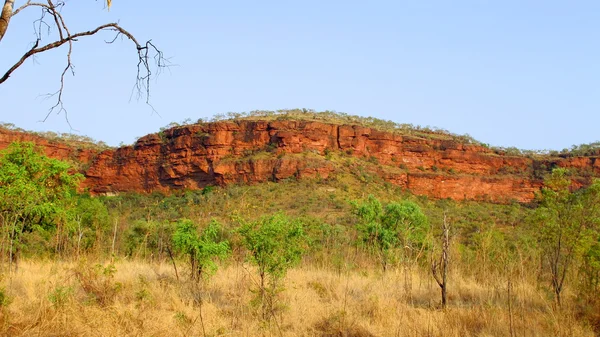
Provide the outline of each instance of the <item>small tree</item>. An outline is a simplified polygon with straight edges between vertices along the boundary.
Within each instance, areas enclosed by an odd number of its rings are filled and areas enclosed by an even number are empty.
[[[450,237],[449,235],[450,227],[447,221],[445,213],[444,215],[442,227],[442,248],[439,260],[432,259],[431,270],[433,276],[440,288],[441,292],[441,302],[442,308],[446,308],[447,302],[448,278],[448,273],[450,258],[449,253],[450,241]]]
[[[542,266],[546,266],[550,270],[551,283],[557,305],[561,305],[561,297],[567,275],[575,259],[581,244],[582,234],[586,226],[584,207],[581,196],[570,192],[571,183],[566,169],[559,168],[554,170],[545,180],[545,185],[542,189],[539,199],[540,205],[535,214],[533,223],[535,232],[542,251]]]
[[[582,204],[584,228],[581,237],[579,251],[581,259],[579,283],[580,287],[579,292],[580,298],[589,302],[595,302],[600,304],[597,294],[600,289],[600,179],[595,179],[591,185],[580,194]]]
[[[64,162],[46,157],[31,143],[13,143],[5,150],[0,153],[0,221],[4,230],[5,238],[9,239],[8,255],[11,264],[17,260],[22,233],[37,230],[49,230],[56,231],[57,239],[61,237],[61,232],[67,220],[67,210],[72,207],[77,185],[84,176],[77,174],[71,174],[69,165]],[[60,252],[60,240],[56,239],[56,251]]]
[[[204,282],[216,271],[217,267],[214,259],[226,257],[229,253],[229,245],[227,241],[220,240],[221,226],[215,219],[211,220],[207,227],[199,233],[195,224],[190,219],[183,219],[178,222],[176,230],[173,236],[173,242],[176,249],[189,256],[191,271],[191,277],[192,281],[196,281],[193,286],[196,303],[199,305],[199,315],[204,337],[206,334],[202,312]]]
[[[191,279],[198,282],[204,280],[215,272],[217,268],[215,261],[218,258],[224,258],[228,255],[230,250],[228,242],[220,239],[220,235],[222,226],[214,219],[199,233],[195,224],[190,219],[183,219],[178,222],[173,238],[174,247],[181,252],[189,257],[191,272]]]
[[[258,298],[262,307],[263,319],[267,319],[269,313],[273,314],[274,297],[279,289],[280,282],[290,268],[299,262],[305,250],[305,236],[302,224],[292,220],[280,213],[275,215],[264,217],[258,221],[243,223],[238,231],[242,237],[244,246],[249,251],[249,261],[257,266],[259,277],[259,293]]]
[[[81,251],[87,251],[95,247],[99,248],[100,240],[106,230],[110,229],[110,220],[107,207],[102,201],[97,198],[93,198],[88,194],[82,194],[77,197],[72,208],[68,212],[69,223],[68,227],[73,240],[72,244],[79,258]]]
[[[398,248],[402,248],[402,259],[407,267],[418,258],[424,250],[428,224],[428,220],[417,205],[410,201],[394,202],[383,207],[380,201],[370,195],[364,203],[353,202],[354,212],[361,220],[358,229],[361,234],[361,239],[379,258],[383,271],[386,271],[390,262],[394,258]]]

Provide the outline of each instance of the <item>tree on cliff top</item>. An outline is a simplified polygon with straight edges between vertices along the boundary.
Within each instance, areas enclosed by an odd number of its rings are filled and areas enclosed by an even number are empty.
[[[59,113],[65,111],[62,100],[63,90],[65,86],[65,75],[70,72],[74,76],[72,59],[71,57],[75,42],[84,37],[92,36],[104,31],[112,32],[116,35],[105,43],[111,44],[121,37],[125,37],[133,43],[138,55],[137,70],[137,75],[134,88],[137,92],[139,98],[145,97],[145,101],[149,105],[150,80],[160,69],[166,66],[166,62],[161,51],[149,40],[141,44],[132,34],[117,23],[107,23],[86,31],[74,32],[69,29],[68,21],[62,13],[62,8],[68,4],[62,0],[46,0],[46,2],[37,2],[27,1],[15,9],[15,0],[5,0],[0,17],[0,41],[3,39],[13,18],[23,11],[36,9],[40,10],[40,16],[33,24],[35,36],[35,40],[32,47],[23,54],[0,78],[0,84],[4,83],[27,60],[38,54],[67,45],[65,56],[65,66],[60,76],[59,87],[57,91],[49,95],[56,98],[55,104],[51,107],[48,114],[57,109]],[[106,0],[106,5],[109,10],[113,0]]]

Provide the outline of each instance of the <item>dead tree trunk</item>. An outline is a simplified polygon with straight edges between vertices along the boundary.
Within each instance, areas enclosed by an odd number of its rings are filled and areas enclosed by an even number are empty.
[[[5,0],[0,17],[0,41],[1,41],[6,32],[11,18],[13,14],[13,12],[14,0]]]
[[[442,308],[446,308],[447,302],[447,280],[449,260],[449,226],[446,220],[446,216],[444,213],[442,240],[442,251],[439,260],[433,260],[431,268],[433,276],[441,289],[442,304]]]

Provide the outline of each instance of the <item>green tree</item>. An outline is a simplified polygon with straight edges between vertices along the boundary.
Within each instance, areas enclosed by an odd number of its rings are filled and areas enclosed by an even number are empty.
[[[391,261],[396,258],[396,254],[402,252],[400,258],[408,264],[413,262],[421,256],[424,248],[429,227],[427,218],[422,212],[418,205],[410,201],[392,202],[383,207],[380,201],[371,195],[362,203],[353,202],[354,212],[361,219],[358,228],[361,235],[361,239],[377,256],[385,273]]]
[[[229,253],[229,245],[227,241],[221,239],[222,226],[215,219],[211,220],[207,227],[199,232],[197,227],[190,219],[182,219],[178,221],[173,238],[174,247],[189,257],[191,272],[191,278],[193,282],[192,289],[194,296],[195,303],[199,304],[199,317],[204,337],[206,334],[204,320],[202,313],[202,309],[204,288],[204,284],[212,274],[216,271],[217,267],[214,259],[221,258],[225,258]]]
[[[11,262],[15,261],[18,255],[20,240],[22,233],[37,230],[55,230],[58,238],[67,220],[67,210],[72,206],[77,187],[83,176],[79,174],[71,174],[69,164],[58,160],[49,158],[44,155],[31,143],[14,143],[0,153],[0,219],[5,236],[8,240],[8,255]],[[60,250],[60,241],[57,241],[57,250]]]
[[[576,262],[577,254],[581,251],[583,234],[590,224],[585,207],[583,193],[571,193],[570,189],[571,183],[566,169],[557,168],[546,178],[539,199],[540,205],[534,214],[534,228],[542,253],[542,266],[549,268],[551,285],[555,295],[556,302],[560,307],[561,301],[561,296],[569,272],[572,266]]]
[[[214,259],[220,258],[224,258],[228,255],[230,250],[228,242],[221,239],[222,226],[214,219],[200,232],[195,224],[190,219],[183,219],[178,222],[173,238],[174,247],[176,249],[189,257],[191,272],[192,270],[191,278],[197,281],[201,281],[216,272],[217,266]]]
[[[289,269],[299,262],[306,248],[306,239],[303,228],[303,224],[297,221],[291,220],[285,215],[279,213],[253,222],[243,223],[238,230],[242,237],[243,243],[249,254],[249,260],[258,267],[259,279],[259,294],[258,299],[262,305],[263,313],[263,319],[267,318],[269,313],[273,314],[274,297],[278,290],[281,281]]]
[[[582,220],[584,223],[584,228],[581,237],[581,246],[580,251],[581,255],[580,276],[578,278],[580,282],[580,293],[582,299],[589,300],[598,301],[597,294],[600,289],[600,180],[596,179],[589,187],[582,191],[581,195],[583,214]]]
[[[73,239],[72,243],[78,257],[82,251],[88,251],[99,245],[100,238],[104,236],[104,232],[110,230],[110,219],[107,208],[101,200],[92,197],[88,194],[82,194],[77,197],[73,207],[69,211],[69,231]]]

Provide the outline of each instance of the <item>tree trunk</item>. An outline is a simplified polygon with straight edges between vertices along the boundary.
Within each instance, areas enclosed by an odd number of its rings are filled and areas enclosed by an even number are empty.
[[[447,303],[447,279],[449,259],[448,257],[449,253],[449,227],[446,221],[446,217],[444,214],[443,233],[443,241],[442,264],[443,262],[442,269],[442,307],[445,308]]]
[[[5,0],[5,2],[2,11],[0,15],[0,41],[1,41],[7,30],[13,12],[14,0]]]
[[[555,287],[555,295],[556,303],[558,307],[561,307],[561,287]]]
[[[431,270],[434,278],[438,284],[441,289],[442,304],[442,308],[446,308],[447,302],[447,281],[448,275],[449,253],[449,226],[446,221],[446,215],[444,214],[443,230],[442,243],[442,250],[441,255],[439,261],[432,261],[432,265]]]

